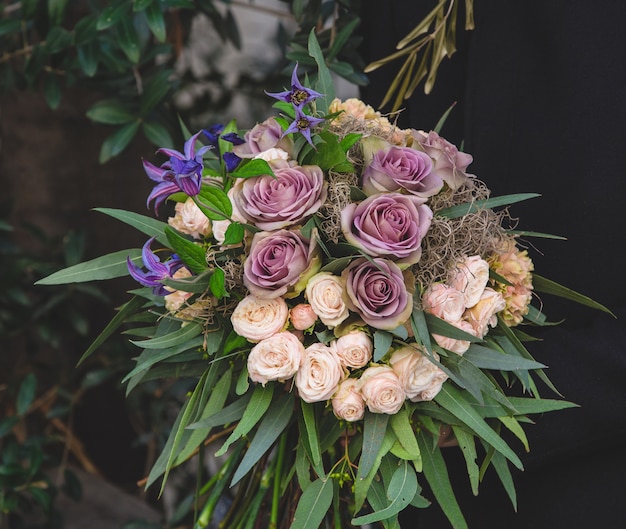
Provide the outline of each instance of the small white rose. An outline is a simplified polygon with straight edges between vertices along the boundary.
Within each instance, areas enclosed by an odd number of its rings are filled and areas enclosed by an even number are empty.
[[[253,381],[264,385],[269,381],[284,381],[294,376],[300,367],[305,355],[305,350],[303,345],[296,336],[288,332],[280,332],[258,343],[250,352],[247,363],[249,378]]]
[[[320,272],[309,279],[306,286],[306,296],[313,310],[325,325],[332,328],[338,325],[346,319],[349,314],[348,309],[343,299],[343,285],[339,277],[327,272]]]
[[[339,383],[344,375],[339,359],[333,349],[321,343],[314,343],[306,349],[303,361],[295,377],[295,382],[300,397],[307,403],[323,401],[330,399],[336,391]]]
[[[242,299],[234,310],[231,316],[231,322],[236,333],[251,342],[255,343],[270,337],[284,329],[289,315],[289,309],[284,299],[280,297],[269,299],[257,298],[253,296],[247,296]]]
[[[253,159],[262,159],[268,162],[278,160],[289,160],[289,154],[282,149],[274,147],[266,150],[255,155]]]

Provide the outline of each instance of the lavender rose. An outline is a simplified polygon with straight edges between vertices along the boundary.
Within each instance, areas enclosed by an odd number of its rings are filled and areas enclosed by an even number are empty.
[[[266,231],[276,230],[300,222],[317,211],[326,199],[326,186],[323,172],[317,165],[301,166],[291,166],[284,161],[283,166],[274,170],[275,176],[265,175],[238,181],[234,189],[234,199],[240,212],[246,217],[247,221]]]
[[[383,256],[396,260],[397,264],[404,267],[417,263],[422,255],[421,242],[430,226],[433,214],[429,207],[423,204],[424,200],[418,197],[404,195],[397,193],[383,193],[368,197],[359,204],[350,204],[341,213],[342,230],[347,241],[373,256]]]
[[[303,290],[309,278],[319,270],[320,262],[314,237],[309,241],[298,231],[280,230],[276,232],[259,232],[254,235],[249,255],[244,264],[244,284],[253,296],[271,299],[279,296],[290,297],[295,297]]]
[[[438,193],[443,185],[443,180],[432,172],[433,163],[429,155],[409,147],[399,147],[386,144],[385,147],[374,152],[363,173],[362,182],[363,191],[368,195],[389,192],[398,192],[404,190],[409,193],[425,199]],[[380,142],[372,146],[381,146]],[[366,149],[370,146],[366,145]]]
[[[254,156],[271,148],[280,148],[287,152],[291,152],[293,145],[293,141],[287,137],[283,137],[283,130],[279,123],[273,118],[269,118],[260,124],[258,124],[244,134],[245,143],[233,146],[233,152],[240,157],[245,158],[255,157]]]
[[[412,295],[408,292],[403,274],[399,267],[393,262],[380,258],[376,258],[371,261],[364,258],[359,258],[352,262],[342,273],[342,279],[345,283],[346,303],[349,309],[359,314],[365,323],[379,329],[392,330],[407,321],[412,311],[413,301]]]
[[[459,152],[457,147],[440,136],[437,132],[431,131],[427,134],[421,131],[413,131],[411,135],[416,143],[434,160],[433,175],[437,176],[447,183],[450,188],[454,190],[458,188],[472,176],[466,172],[468,166],[474,160],[470,154]]]

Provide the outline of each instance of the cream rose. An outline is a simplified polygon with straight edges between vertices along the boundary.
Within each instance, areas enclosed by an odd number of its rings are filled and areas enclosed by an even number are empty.
[[[279,297],[272,299],[257,298],[253,296],[247,296],[242,299],[234,310],[231,316],[231,322],[236,333],[251,342],[255,343],[270,337],[284,329],[289,315],[289,309],[284,299]]]
[[[305,349],[305,356],[298,372],[296,373],[295,382],[300,397],[306,402],[315,402],[324,401],[330,399],[336,391],[339,384],[344,375],[339,359],[333,349],[321,343],[315,343]]]
[[[172,292],[164,297],[165,306],[168,311],[172,312],[176,312],[184,305],[185,301],[191,297],[193,293],[180,290],[175,290],[170,287],[165,286],[165,289]],[[173,274],[172,279],[176,280],[191,277],[192,275],[190,271],[185,267],[180,268]]]
[[[399,379],[402,387],[406,395],[411,401],[416,402],[427,400],[431,400],[440,390],[443,383],[448,377],[440,368],[433,363],[421,352],[414,346],[406,346],[394,351],[389,362]],[[435,360],[439,361],[439,356],[433,352]]]
[[[207,236],[211,234],[211,225],[209,220],[202,212],[195,203],[192,198],[187,198],[186,202],[178,202],[175,206],[175,217],[168,217],[168,224],[180,232],[189,235],[195,239],[199,239]]]
[[[281,160],[289,160],[289,154],[282,149],[278,148],[270,148],[265,151],[261,152],[254,156],[255,159],[262,159],[268,162],[272,161]]]
[[[502,294],[490,288],[485,288],[480,300],[472,307],[466,311],[464,318],[470,323],[474,330],[476,335],[481,338],[485,336],[489,330],[489,326],[494,327],[497,323],[497,319],[496,314],[501,311],[507,306]]]
[[[343,299],[343,285],[339,277],[327,272],[320,272],[309,279],[306,286],[305,294],[314,312],[319,316],[321,321],[327,326],[332,328],[343,322],[349,315],[348,309]]]
[[[247,363],[249,378],[253,381],[264,385],[270,381],[283,381],[292,377],[298,370],[304,358],[305,350],[303,345],[296,336],[288,332],[280,332],[258,343],[250,352]]]
[[[373,344],[371,339],[365,332],[356,330],[348,333],[342,336],[335,341],[335,350],[343,366],[349,368],[358,369],[364,367],[371,360],[373,349]]]
[[[356,386],[360,391],[369,410],[373,413],[383,413],[392,415],[398,412],[402,406],[405,400],[405,393],[401,383],[395,371],[391,367],[380,365],[370,367],[364,371]]]
[[[346,378],[340,385],[335,395],[332,399],[333,412],[337,418],[351,422],[357,421],[363,418],[365,409],[365,403],[361,394],[357,388],[357,380],[352,378]]]
[[[447,350],[455,353],[461,355],[465,353],[469,349],[471,342],[469,341],[456,339],[449,337],[436,334],[432,334],[438,345]],[[460,320],[455,322],[449,322],[453,325],[463,331],[474,336],[477,334],[469,322],[464,320]]]
[[[473,307],[479,300],[486,286],[489,279],[489,264],[479,256],[475,255],[467,258],[456,267],[450,274],[448,283],[450,286],[463,293],[465,301],[465,308]]]
[[[427,288],[422,297],[423,310],[448,322],[452,322],[460,320],[465,310],[465,298],[464,294],[455,288],[443,283],[435,283]]]
[[[291,322],[295,329],[303,331],[314,325],[318,318],[317,314],[314,312],[309,304],[301,303],[291,309],[289,313]]]

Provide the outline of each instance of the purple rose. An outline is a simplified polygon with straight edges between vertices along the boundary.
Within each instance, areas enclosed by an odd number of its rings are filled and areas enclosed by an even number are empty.
[[[250,158],[271,148],[280,148],[290,154],[293,146],[292,140],[287,137],[283,138],[283,130],[279,123],[273,118],[268,118],[263,122],[254,126],[254,127],[245,133],[244,137],[245,143],[233,146],[233,152],[240,157],[245,158]]]
[[[432,160],[426,153],[407,147],[388,146],[375,152],[364,170],[362,180],[362,187],[364,192],[369,195],[385,192],[399,192],[404,190],[411,194],[424,198],[437,194],[443,185],[442,178],[432,173]]]
[[[310,240],[305,238],[299,231],[280,230],[276,232],[259,232],[254,235],[251,245],[250,253],[244,264],[244,284],[253,296],[271,299],[279,296],[290,297],[295,297],[303,290],[309,278],[319,270],[320,264],[314,237]]]
[[[365,258],[359,258],[352,262],[342,273],[342,279],[346,286],[345,291],[347,295],[346,303],[349,309],[359,314],[365,323],[377,329],[391,330],[406,322],[411,315],[413,304],[413,297],[407,290],[403,273],[395,263],[381,258],[376,258],[371,261]]]
[[[326,186],[322,170],[317,165],[289,167],[284,161],[285,167],[274,170],[275,178],[269,175],[264,175],[239,181],[234,188],[234,199],[240,212],[246,217],[247,221],[266,231],[275,230],[298,223],[314,213],[320,208],[326,198]]]
[[[458,151],[457,147],[440,136],[437,132],[431,131],[427,134],[421,131],[412,130],[411,134],[413,138],[434,161],[433,174],[436,175],[446,182],[450,188],[454,190],[460,187],[469,178],[473,176],[467,173],[466,169],[473,160],[473,157],[469,154]]]
[[[369,255],[393,258],[399,266],[407,266],[417,263],[421,256],[421,242],[430,225],[433,214],[429,207],[423,204],[424,199],[415,196],[396,193],[381,193],[367,198],[359,204],[352,203],[341,212],[342,230],[347,241],[361,249]]]

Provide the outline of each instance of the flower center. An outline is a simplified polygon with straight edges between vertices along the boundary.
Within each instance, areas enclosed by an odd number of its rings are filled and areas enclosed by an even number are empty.
[[[294,89],[290,95],[290,99],[292,104],[298,106],[305,102],[309,96],[309,95],[306,91],[299,89]]]

